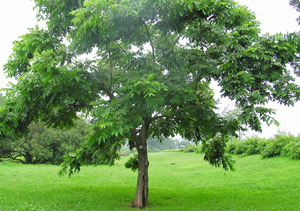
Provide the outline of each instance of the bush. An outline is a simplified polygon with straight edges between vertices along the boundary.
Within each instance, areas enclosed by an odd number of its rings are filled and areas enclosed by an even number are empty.
[[[240,155],[245,153],[247,149],[245,143],[245,141],[236,141],[236,146],[234,152],[234,154]]]
[[[172,150],[163,150],[163,152],[183,152],[183,149],[174,149]]]
[[[276,136],[276,138],[274,139],[270,139],[269,143],[266,144],[264,150],[261,151],[261,154],[263,158],[270,157],[279,156],[281,153],[283,149],[288,143],[294,139],[294,137],[290,136]]]
[[[236,140],[230,141],[232,142],[227,143],[226,152],[231,154],[242,155],[248,155],[261,154],[263,158],[277,156],[282,155],[290,157],[297,158],[298,154],[297,148],[296,141],[295,137],[291,136],[278,135],[274,137],[276,138],[270,139],[261,139],[257,137],[255,137],[249,138],[243,141]],[[291,144],[288,143],[292,142]],[[285,145],[289,144],[288,146]]]
[[[245,144],[245,150],[247,151],[243,152],[247,155],[251,155],[258,154],[260,153],[258,149],[258,145],[259,139],[258,137],[254,137],[246,139]]]
[[[197,147],[197,146],[189,144],[188,143],[185,147],[184,149],[183,147],[183,152],[187,153],[191,152],[195,152]]]
[[[234,139],[226,144],[225,152],[230,154],[234,154],[244,156],[257,154],[261,154],[262,158],[265,158],[277,156],[284,156],[288,157],[292,159],[300,159],[300,136],[296,138],[290,135],[276,135],[275,138],[268,139],[264,139],[256,137],[247,138],[246,140],[242,141]],[[204,150],[203,144],[195,145],[187,144],[185,148],[181,149],[173,150],[166,150],[169,151],[182,151],[186,153],[191,152],[204,153],[205,149]]]
[[[226,152],[230,154],[234,154],[234,153],[236,146],[237,140],[232,141],[228,142],[226,148]]]
[[[281,154],[281,155],[286,156],[292,159],[300,159],[300,140],[299,137],[296,141],[296,139],[292,141],[283,147]]]
[[[195,151],[197,153],[204,153],[204,148],[202,144],[198,145],[197,144]]]
[[[260,139],[258,143],[257,148],[259,154],[263,154],[262,153],[265,149],[268,144],[273,140],[269,139]]]

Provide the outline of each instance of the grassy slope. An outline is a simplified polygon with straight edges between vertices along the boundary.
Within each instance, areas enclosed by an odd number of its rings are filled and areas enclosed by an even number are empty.
[[[241,158],[235,158],[237,172],[226,172],[220,168],[212,167],[202,160],[202,155],[197,154],[173,153],[154,153],[150,156],[150,190],[148,210],[300,210],[300,162],[279,157],[261,160],[260,156],[252,156]],[[70,178],[57,176],[59,167],[48,165],[24,165],[6,162],[0,163],[0,210],[112,210],[132,210],[128,205],[134,197],[137,173],[132,172],[124,168],[125,158],[114,166],[84,167],[80,173]]]

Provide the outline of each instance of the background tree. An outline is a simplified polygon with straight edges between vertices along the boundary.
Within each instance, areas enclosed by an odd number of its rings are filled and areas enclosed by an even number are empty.
[[[47,128],[44,124],[39,122],[34,124],[34,122],[29,125],[29,130],[25,137],[19,138],[7,137],[3,138],[0,142],[0,158],[8,158],[13,160],[17,160],[23,163],[33,163],[31,164],[44,163],[59,164],[63,162],[63,158],[65,154],[73,152],[80,147],[84,143],[86,134],[88,133],[88,125],[83,119],[78,119],[75,123],[75,127],[71,129],[67,130],[63,130],[51,128]]]
[[[294,78],[286,68],[286,64],[293,63],[299,51],[299,40],[295,34],[260,36],[259,25],[253,14],[244,7],[230,0],[215,1],[211,0],[194,1],[188,0],[122,0],[118,1],[106,0],[65,0],[57,1],[35,0],[40,19],[47,21],[47,29],[35,28],[14,43],[13,52],[5,67],[8,76],[16,78],[17,82],[6,94],[8,102],[2,110],[1,122],[7,121],[2,133],[26,133],[29,123],[38,119],[49,125],[58,126],[70,126],[80,110],[92,118],[92,131],[88,136],[87,144],[66,160],[64,170],[69,170],[69,175],[80,170],[80,163],[88,163],[98,161],[113,163],[122,144],[128,141],[131,149],[136,148],[138,152],[137,160],[138,176],[136,195],[131,205],[141,209],[148,203],[148,174],[147,137],[167,137],[179,134],[184,138],[196,143],[203,142],[207,147],[205,159],[215,166],[222,166],[226,169],[232,168],[231,159],[224,154],[225,142],[237,131],[243,129],[240,125],[245,125],[256,131],[261,131],[261,120],[271,124],[274,111],[264,106],[269,101],[276,101],[285,105],[290,105],[299,100],[299,88],[294,82]],[[221,89],[222,96],[227,97],[235,102],[241,110],[241,115],[233,119],[226,119],[216,113],[214,97],[209,83],[213,80],[217,81]]]
[[[147,140],[147,147],[151,153],[152,152],[165,150],[176,149],[178,145],[179,147],[180,142],[179,141],[175,139],[176,140],[169,138],[165,138],[160,141],[156,138],[150,138],[148,139]]]

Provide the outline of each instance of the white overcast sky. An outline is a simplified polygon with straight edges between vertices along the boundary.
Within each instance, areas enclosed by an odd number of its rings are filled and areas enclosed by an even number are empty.
[[[21,35],[26,33],[28,28],[34,27],[37,23],[33,9],[34,3],[30,0],[7,0],[9,1],[2,0],[0,10],[0,26],[1,30],[0,37],[0,88],[5,88],[8,81],[3,73],[3,66],[6,62],[9,55],[11,54],[12,42],[17,39]],[[255,12],[257,18],[261,23],[261,27],[263,34],[268,32],[271,34],[283,32],[281,33],[300,31],[300,26],[296,23],[296,19],[300,14],[296,12],[293,8],[289,6],[289,0],[237,0],[240,4],[248,6],[251,11]],[[269,137],[277,133],[279,130],[291,133],[295,135],[300,134],[300,103],[298,103],[293,107],[288,107],[280,106],[273,102],[270,106],[277,109],[277,114],[275,117],[280,123],[279,129],[276,125],[269,127],[263,126],[263,133],[258,136],[265,137]]]

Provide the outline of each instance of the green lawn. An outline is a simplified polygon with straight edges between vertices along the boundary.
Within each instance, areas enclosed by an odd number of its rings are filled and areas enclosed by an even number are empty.
[[[201,155],[193,153],[170,152],[168,153],[154,153],[150,154],[149,186],[150,190],[148,210],[293,210],[300,210],[300,161],[291,160],[279,157],[262,160],[258,155],[241,158],[235,157],[236,163],[236,172],[225,171],[220,168],[215,168],[204,162]],[[134,197],[137,173],[124,168],[125,157],[114,166],[83,167],[80,173],[70,178],[56,176],[60,167],[49,165],[25,165],[8,162],[0,162],[0,210],[120,210],[134,210],[128,206]]]

